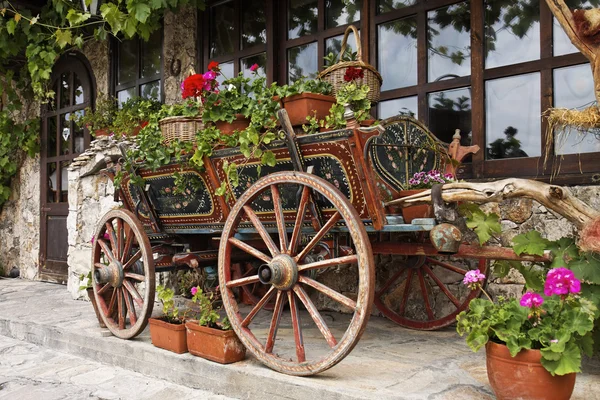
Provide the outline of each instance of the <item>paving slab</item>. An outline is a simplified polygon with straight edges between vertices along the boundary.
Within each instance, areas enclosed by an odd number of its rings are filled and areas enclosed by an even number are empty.
[[[383,318],[372,317],[360,341],[351,353],[335,367],[314,377],[291,377],[268,369],[250,355],[244,361],[229,365],[221,365],[187,354],[179,355],[153,347],[147,329],[135,339],[123,340],[110,336],[106,337],[98,326],[90,302],[72,300],[64,286],[23,280],[0,279],[0,334],[13,338],[129,370],[191,388],[206,390],[216,394],[243,399],[277,398],[296,399],[318,398],[326,399],[494,399],[493,393],[487,381],[484,352],[473,353],[451,327],[431,333],[404,329]],[[573,399],[600,400],[600,362],[588,359],[583,373],[578,375]],[[101,387],[107,373],[100,369],[82,373],[78,379],[88,379]],[[337,323],[343,323],[345,316],[333,312],[323,314],[334,331]],[[320,335],[315,328],[305,330],[305,340],[309,342]]]

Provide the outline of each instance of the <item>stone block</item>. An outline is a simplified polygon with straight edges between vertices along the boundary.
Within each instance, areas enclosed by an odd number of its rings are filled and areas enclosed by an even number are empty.
[[[480,205],[480,209],[487,214],[494,213],[501,216],[501,212],[500,208],[499,203],[493,202],[489,202],[491,203],[485,203]]]
[[[516,223],[523,223],[532,216],[533,210],[533,200],[529,199],[522,198],[518,199],[510,199],[502,201],[500,207],[503,219],[507,219]]]

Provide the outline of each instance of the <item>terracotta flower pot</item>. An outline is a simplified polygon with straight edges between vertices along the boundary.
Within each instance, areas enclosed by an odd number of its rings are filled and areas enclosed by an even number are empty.
[[[225,364],[241,361],[245,357],[246,349],[238,338],[233,330],[229,330],[225,331],[206,327],[198,325],[197,321],[188,321],[185,325],[187,333],[187,342],[190,353],[203,358],[220,363]]]
[[[325,118],[329,113],[330,109],[335,102],[336,101],[334,97],[315,93],[302,93],[296,95],[290,96],[283,99],[283,104],[288,114],[291,124],[296,126],[305,124],[307,116],[316,116],[316,118],[320,120]]]
[[[99,129],[94,131],[94,137],[109,136],[110,134],[110,132],[106,129]]]
[[[215,122],[216,127],[220,130],[222,134],[227,135],[231,135],[235,130],[240,131],[246,129],[250,123],[250,119],[246,118],[241,114],[236,114],[236,118],[230,123],[226,121],[219,121]]]
[[[407,206],[402,208],[402,212],[403,218],[405,223],[411,223],[414,219],[419,218],[432,218],[434,217],[432,205],[427,204],[423,205]],[[421,192],[426,189],[415,189],[413,190],[404,190],[399,192],[399,198],[407,197]]]
[[[574,388],[576,377],[575,373],[561,376],[557,375],[553,376],[540,364],[541,356],[540,350],[523,350],[512,358],[508,349],[505,345],[489,342],[486,345],[486,359],[488,379],[493,390],[498,400],[511,399],[546,400],[569,400]]]
[[[94,288],[87,288],[86,291],[95,312],[98,321],[101,328],[106,328],[106,326],[104,322],[101,317],[97,304],[93,289]]]
[[[150,329],[150,334],[153,345],[157,347],[161,348],[180,354],[184,353],[188,351],[185,326],[183,323],[179,324],[172,324],[160,319],[150,318],[148,321]]]

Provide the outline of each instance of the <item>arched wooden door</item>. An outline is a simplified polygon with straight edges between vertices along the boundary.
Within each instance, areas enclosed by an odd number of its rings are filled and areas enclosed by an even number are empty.
[[[83,113],[85,108],[91,106],[95,95],[92,76],[86,60],[82,55],[69,54],[61,58],[54,67],[52,77],[52,87],[56,95],[53,101],[43,106],[41,111],[42,123],[41,152],[41,198],[40,257],[39,276],[41,280],[66,284],[68,270],[67,261],[68,241],[67,226],[68,204],[68,168],[73,159],[89,147],[90,136],[87,130],[71,121],[71,115]]]

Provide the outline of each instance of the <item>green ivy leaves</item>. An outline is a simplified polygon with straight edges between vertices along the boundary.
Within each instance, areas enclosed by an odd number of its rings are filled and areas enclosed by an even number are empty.
[[[478,237],[481,246],[496,234],[501,234],[501,227],[498,215],[494,213],[486,214],[476,204],[470,203],[465,203],[459,207],[461,212],[466,218],[467,227],[474,230]]]

